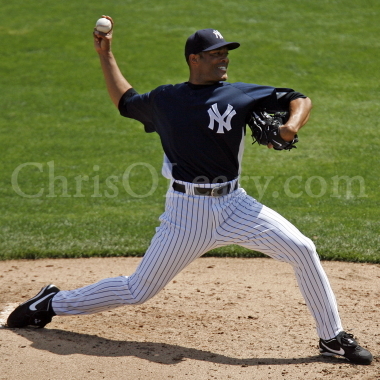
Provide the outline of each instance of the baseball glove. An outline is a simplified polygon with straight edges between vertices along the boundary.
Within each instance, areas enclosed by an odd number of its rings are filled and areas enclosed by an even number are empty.
[[[289,117],[289,111],[269,113],[264,111],[259,112],[253,112],[248,124],[252,132],[253,144],[257,142],[260,145],[268,145],[270,142],[275,150],[290,150],[297,147],[294,144],[298,142],[298,138],[297,134],[292,141],[288,142],[281,138],[280,134],[279,127],[285,124]]]

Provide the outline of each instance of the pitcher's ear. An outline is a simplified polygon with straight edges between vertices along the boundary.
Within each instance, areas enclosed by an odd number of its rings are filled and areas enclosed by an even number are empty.
[[[197,54],[190,54],[189,58],[189,62],[194,63],[198,63],[199,59],[199,55]]]

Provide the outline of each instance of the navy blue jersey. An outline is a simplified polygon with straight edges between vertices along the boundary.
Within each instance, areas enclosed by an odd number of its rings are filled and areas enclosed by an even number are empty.
[[[276,88],[252,84],[220,82],[213,85],[193,85],[187,82],[175,85],[163,85],[147,93],[140,95],[136,93],[132,96],[124,96],[119,103],[119,108],[121,115],[143,122],[146,132],[155,132],[159,134],[165,155],[165,161],[166,165],[163,174],[169,178],[189,182],[206,183],[231,181],[239,176],[244,144],[245,127],[252,111],[258,108],[276,108],[277,104]]]

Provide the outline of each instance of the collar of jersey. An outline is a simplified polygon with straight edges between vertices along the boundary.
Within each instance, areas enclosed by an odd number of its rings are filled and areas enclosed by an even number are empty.
[[[206,88],[209,88],[215,86],[222,86],[224,85],[222,84],[226,82],[219,82],[213,84],[207,85],[201,85],[193,84],[189,82],[184,82],[193,90],[198,90]]]

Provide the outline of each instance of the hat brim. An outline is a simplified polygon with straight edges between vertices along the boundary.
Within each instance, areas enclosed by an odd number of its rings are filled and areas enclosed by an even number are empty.
[[[222,42],[211,46],[206,49],[202,50],[203,51],[209,51],[218,49],[222,47],[227,47],[229,51],[230,50],[233,50],[239,47],[240,45],[240,43],[234,42]]]

